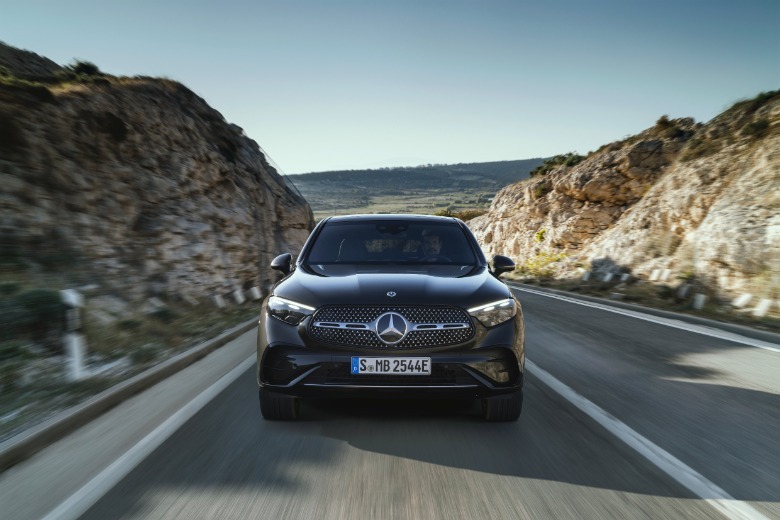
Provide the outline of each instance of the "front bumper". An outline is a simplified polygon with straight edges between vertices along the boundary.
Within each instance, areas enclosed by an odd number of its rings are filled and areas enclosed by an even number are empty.
[[[286,345],[275,345],[265,349],[257,378],[261,387],[296,397],[313,398],[384,396],[414,396],[460,398],[479,398],[514,392],[522,388],[523,376],[517,357],[511,349],[498,347],[460,352],[427,352],[423,350],[412,352],[326,352]],[[355,355],[389,357],[431,357],[431,375],[419,375],[351,374],[351,357]]]
[[[514,319],[488,329],[475,321],[475,335],[465,343],[443,347],[417,348],[369,348],[327,344],[317,341],[307,334],[308,318],[297,326],[292,326],[261,312],[257,351],[258,364],[257,379],[261,388],[296,397],[307,398],[410,396],[456,398],[480,398],[511,393],[522,389],[524,358],[524,329],[521,311]],[[417,375],[351,374],[352,356],[389,357],[431,357],[431,375]]]

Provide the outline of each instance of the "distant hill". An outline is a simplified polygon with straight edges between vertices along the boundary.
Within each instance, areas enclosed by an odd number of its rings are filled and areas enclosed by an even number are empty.
[[[456,207],[486,207],[488,202],[502,187],[528,178],[530,171],[543,163],[542,157],[532,159],[478,163],[443,164],[363,170],[329,171],[288,176],[311,206],[315,213],[374,212],[389,211],[430,213],[437,208]]]

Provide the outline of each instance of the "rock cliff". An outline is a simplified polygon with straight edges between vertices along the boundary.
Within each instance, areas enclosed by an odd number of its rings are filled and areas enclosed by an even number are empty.
[[[314,222],[308,204],[273,168],[257,144],[186,87],[174,81],[141,77],[110,77],[89,65],[63,68],[40,56],[0,44],[0,176],[4,265],[23,265],[34,271],[79,270],[133,302],[164,294],[199,300],[257,286],[265,289],[272,276],[266,267],[276,253],[299,250]]]
[[[546,265],[547,274],[561,278],[579,276],[583,268],[645,275],[656,269],[670,269],[679,277],[694,278],[726,297],[738,291],[779,291],[780,283],[780,90],[738,103],[706,124],[694,124],[693,120],[660,118],[655,126],[622,141],[606,145],[574,165],[549,165],[548,171],[503,189],[495,198],[488,214],[468,222],[489,254],[503,254],[513,257],[520,267]]]

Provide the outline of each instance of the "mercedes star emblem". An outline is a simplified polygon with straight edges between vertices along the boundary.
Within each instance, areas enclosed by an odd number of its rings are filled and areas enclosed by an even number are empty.
[[[387,296],[391,297],[391,298],[396,296],[397,293],[393,291],[389,291],[388,293],[387,291]]]
[[[406,335],[408,328],[408,324],[404,317],[397,313],[393,312],[388,312],[378,317],[376,324],[376,332],[381,341],[388,345],[392,345],[400,342]]]

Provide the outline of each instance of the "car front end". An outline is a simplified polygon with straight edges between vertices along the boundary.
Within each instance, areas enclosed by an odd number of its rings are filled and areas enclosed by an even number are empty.
[[[258,377],[262,414],[269,419],[293,419],[297,414],[299,399],[343,397],[429,397],[483,399],[485,418],[495,420],[516,420],[522,405],[524,353],[524,330],[521,306],[495,272],[490,271],[471,233],[458,220],[427,217],[388,217],[362,216],[323,222],[315,229],[293,268],[289,257],[274,260],[287,275],[262,303],[258,340]],[[318,257],[317,240],[337,241],[342,235],[349,238],[364,227],[385,232],[365,235],[363,258],[347,258],[342,263],[336,254]],[[457,250],[433,262],[413,249],[421,240],[416,228],[434,230],[457,244]],[[328,224],[338,232],[322,233]],[[347,238],[341,238],[341,252]]]

